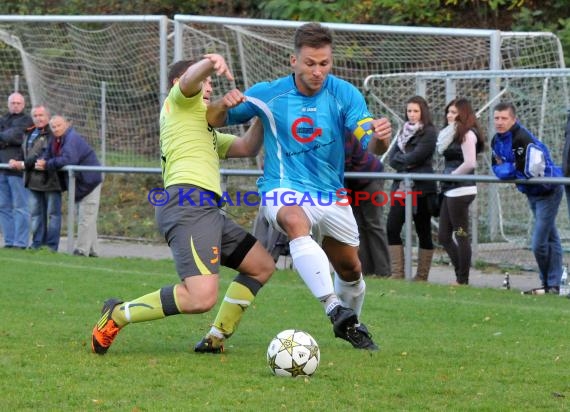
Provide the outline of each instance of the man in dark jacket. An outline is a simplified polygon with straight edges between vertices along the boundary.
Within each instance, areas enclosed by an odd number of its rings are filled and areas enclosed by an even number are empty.
[[[30,195],[28,199],[31,216],[32,248],[37,249],[43,246],[48,246],[52,251],[57,251],[59,246],[62,216],[61,207],[61,194],[62,188],[57,171],[35,170],[36,160],[47,158],[49,146],[52,142],[53,136],[49,127],[50,114],[47,108],[42,105],[37,105],[31,110],[34,125],[26,130],[24,141],[22,147],[24,160],[20,161],[11,159],[9,164],[14,170],[24,170],[24,185],[29,191]]]
[[[497,132],[492,140],[492,170],[499,179],[529,179],[533,177],[559,177],[563,174],[558,166],[554,165],[547,147],[536,139],[517,119],[514,104],[507,102],[497,104],[494,109],[494,124]],[[563,252],[555,221],[563,193],[562,185],[550,184],[517,184],[517,189],[526,195],[530,209],[535,219],[532,234],[532,248],[538,267],[542,287],[528,291],[527,294],[559,293],[559,288],[562,271]]]
[[[22,172],[17,170],[0,169],[0,225],[4,239],[4,247],[25,249],[28,245],[30,230],[30,217],[27,198],[28,194],[24,186]],[[34,124],[31,117],[24,112],[25,100],[21,94],[16,92],[11,94],[8,99],[9,112],[0,118],[0,163],[9,163],[10,159],[22,160],[21,148],[25,130]]]
[[[98,257],[97,232],[97,220],[101,188],[102,176],[101,172],[89,171],[76,172],[75,198],[78,208],[78,229],[76,246],[74,251],[74,255]],[[56,170],[68,165],[95,166],[101,166],[94,151],[82,136],[78,134],[67,119],[60,115],[51,117],[50,127],[54,136],[53,142],[49,149],[48,160],[39,159],[36,163],[36,168],[42,170]],[[67,188],[67,174],[65,174],[64,183]]]

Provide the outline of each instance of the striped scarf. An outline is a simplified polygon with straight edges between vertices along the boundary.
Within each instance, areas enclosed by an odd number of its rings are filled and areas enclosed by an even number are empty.
[[[399,133],[397,137],[397,144],[400,150],[405,153],[405,147],[410,139],[420,130],[423,128],[423,123],[419,122],[415,124],[408,122],[406,122]]]

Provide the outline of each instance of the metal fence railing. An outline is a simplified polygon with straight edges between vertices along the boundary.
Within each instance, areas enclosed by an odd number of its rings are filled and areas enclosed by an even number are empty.
[[[484,195],[489,185],[525,183],[529,184],[552,183],[570,185],[570,178],[563,177],[555,178],[535,178],[527,180],[500,180],[494,176],[488,175],[452,175],[446,174],[384,173],[347,172],[346,179],[359,178],[391,180],[395,179],[404,180],[407,193],[412,193],[412,182],[416,180],[437,181],[476,181],[480,186],[485,185],[483,189],[479,188],[479,195]],[[63,169],[69,174],[69,185],[67,193],[67,217],[66,221],[68,237],[66,250],[69,254],[73,252],[75,217],[75,176],[77,172],[89,170],[110,173],[127,174],[131,173],[144,174],[161,174],[161,168],[114,167],[96,166],[67,166]],[[412,278],[412,251],[414,240],[412,222],[412,202],[406,202],[406,219],[404,227],[405,259],[405,272],[408,279]],[[480,239],[481,226],[479,220],[479,213],[474,201],[471,211],[471,228],[473,252],[473,262],[477,257],[479,247],[485,244]],[[224,183],[229,176],[239,176],[256,177],[262,174],[262,170],[236,169],[221,169],[221,173]],[[8,168],[8,164],[0,164],[0,169]],[[521,201],[525,202],[524,195],[520,193]],[[511,265],[516,265],[517,261],[513,261]]]

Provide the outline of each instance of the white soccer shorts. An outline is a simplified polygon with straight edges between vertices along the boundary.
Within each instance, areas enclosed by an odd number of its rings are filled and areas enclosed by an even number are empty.
[[[351,208],[346,202],[326,201],[316,199],[308,194],[295,191],[291,189],[283,188],[279,188],[270,191],[265,194],[265,200],[262,200],[260,211],[265,218],[272,224],[274,228],[286,234],[277,222],[277,215],[279,210],[284,206],[295,204],[300,206],[304,211],[310,221],[312,228],[312,234],[316,241],[320,243],[323,237],[327,236],[341,242],[355,247],[359,247],[359,239],[358,228]]]

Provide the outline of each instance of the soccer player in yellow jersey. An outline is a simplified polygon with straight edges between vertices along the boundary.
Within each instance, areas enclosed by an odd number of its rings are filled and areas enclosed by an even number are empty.
[[[219,133],[206,121],[206,109],[212,92],[211,75],[225,76],[232,81],[232,75],[223,57],[216,54],[207,54],[199,62],[179,61],[172,66],[169,73],[170,90],[160,113],[160,143],[162,172],[167,202],[162,206],[156,206],[157,225],[171,248],[180,281],[178,284],[167,286],[143,296],[129,301],[112,298],[104,303],[101,316],[92,333],[92,351],[99,354],[105,354],[120,330],[127,324],[153,320],[182,313],[187,314],[208,312],[217,302],[220,264],[235,269],[239,272],[229,287],[211,330],[193,349],[197,352],[223,352],[223,340],[233,334],[244,312],[275,269],[274,261],[261,244],[250,234],[226,216],[217,204],[222,194],[220,181],[219,158],[255,156],[260,149],[263,131],[261,123],[256,120],[243,137]],[[244,101],[244,95],[235,88],[224,96],[223,100],[229,109]]]

